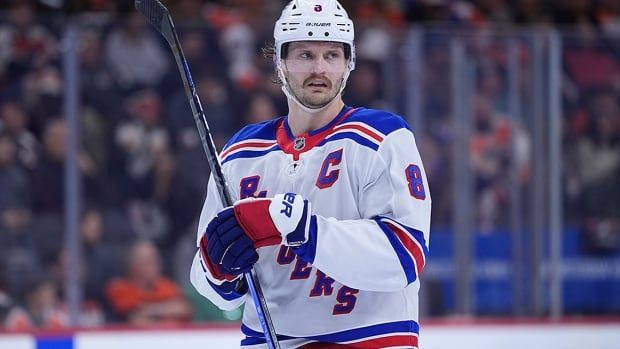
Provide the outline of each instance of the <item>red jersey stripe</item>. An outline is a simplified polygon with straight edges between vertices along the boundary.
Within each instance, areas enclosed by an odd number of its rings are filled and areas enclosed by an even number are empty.
[[[265,142],[266,143],[260,142],[244,142],[238,143],[232,146],[224,151],[220,154],[221,159],[223,159],[229,155],[231,153],[237,150],[244,148],[266,148],[264,149],[271,147],[277,143],[274,141],[270,141],[269,143]]]
[[[403,231],[388,221],[384,221],[394,232],[403,245],[409,252],[412,256],[416,264],[417,275],[420,275],[425,265],[425,259],[423,251],[418,243],[414,242],[412,237],[407,233]]]

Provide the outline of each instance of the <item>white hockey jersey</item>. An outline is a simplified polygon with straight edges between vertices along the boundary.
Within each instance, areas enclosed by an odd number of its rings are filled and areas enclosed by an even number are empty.
[[[220,154],[223,170],[234,200],[251,196],[271,197],[279,193],[298,193],[311,202],[317,225],[307,243],[300,247],[271,246],[258,249],[260,259],[255,266],[282,348],[295,348],[308,343],[321,342],[348,344],[352,348],[417,348],[419,328],[418,323],[418,276],[424,267],[428,253],[431,201],[425,173],[412,131],[401,117],[379,110],[345,107],[329,124],[317,130],[295,137],[289,128],[286,117],[247,126],[235,135]],[[242,330],[246,337],[240,344],[245,348],[262,348],[267,347],[251,296],[234,292],[225,293],[219,286],[225,280],[218,280],[204,267],[197,252],[191,271],[191,282],[201,294],[223,309],[234,309],[245,302]],[[222,208],[213,179],[211,178],[198,229],[198,241],[203,234],[208,223]]]

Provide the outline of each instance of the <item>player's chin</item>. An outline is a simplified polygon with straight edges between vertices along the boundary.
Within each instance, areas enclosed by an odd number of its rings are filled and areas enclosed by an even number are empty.
[[[329,103],[327,102],[331,101],[327,98],[307,98],[304,104],[312,108],[319,108],[323,107]]]
[[[306,105],[316,108],[322,107],[329,103],[334,97],[334,93],[331,91],[320,91],[318,92],[312,92],[305,95],[304,101]]]
[[[329,95],[331,91],[332,90],[325,87],[316,87],[312,86],[314,87],[308,87],[305,89],[305,93],[308,98],[324,98],[328,95]]]

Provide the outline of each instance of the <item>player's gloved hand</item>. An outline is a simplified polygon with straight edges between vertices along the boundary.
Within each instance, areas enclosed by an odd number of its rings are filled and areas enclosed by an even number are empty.
[[[201,254],[206,255],[211,262],[219,266],[225,274],[237,275],[249,271],[258,260],[257,248],[283,243],[288,246],[299,246],[308,241],[309,231],[313,222],[310,211],[311,207],[310,203],[299,195],[289,193],[276,195],[273,199],[258,199],[254,198],[246,199],[236,202],[233,207],[225,208],[209,223],[200,243]]]

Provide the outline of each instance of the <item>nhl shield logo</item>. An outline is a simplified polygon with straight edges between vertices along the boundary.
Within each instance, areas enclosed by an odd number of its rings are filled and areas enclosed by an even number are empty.
[[[294,150],[298,151],[302,150],[305,146],[305,138],[303,137],[299,137],[294,140]]]

